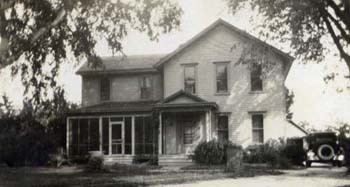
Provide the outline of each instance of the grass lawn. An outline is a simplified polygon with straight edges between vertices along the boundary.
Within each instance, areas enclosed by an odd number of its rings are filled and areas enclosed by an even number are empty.
[[[245,171],[238,175],[234,175],[223,171],[223,166],[208,167],[206,166],[190,166],[177,170],[166,169],[159,166],[131,165],[116,165],[108,167],[109,172],[99,173],[88,173],[83,171],[82,167],[65,167],[59,168],[35,167],[8,168],[4,167],[0,168],[0,187],[14,186],[25,187],[54,187],[79,186],[144,186],[161,184],[182,183],[191,182],[201,180],[206,180],[237,177],[250,177],[258,175],[272,175],[281,174],[281,172],[270,170],[247,167]]]

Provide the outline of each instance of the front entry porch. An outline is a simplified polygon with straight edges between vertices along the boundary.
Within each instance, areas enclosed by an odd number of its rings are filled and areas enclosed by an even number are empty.
[[[203,141],[210,140],[210,111],[197,111],[193,112],[163,112],[161,115],[162,120],[161,135],[161,139],[162,149],[159,155],[159,165],[176,165],[180,164],[185,165],[192,163],[188,156],[192,155],[195,148],[199,143]]]
[[[156,105],[156,109],[159,113],[159,117],[158,158],[159,165],[176,165],[180,164],[185,165],[192,163],[192,162],[189,156],[192,155],[197,145],[201,142],[206,141],[210,141],[212,138],[214,115],[217,108],[216,103],[208,102],[196,96],[183,91],[179,91]]]

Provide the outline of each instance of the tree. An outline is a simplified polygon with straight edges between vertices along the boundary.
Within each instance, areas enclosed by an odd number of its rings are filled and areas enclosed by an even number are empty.
[[[113,53],[122,52],[122,45],[121,41],[128,33],[132,29],[147,33],[151,40],[156,40],[161,33],[167,33],[178,28],[182,11],[177,4],[169,0],[136,0],[134,1],[122,0],[7,0],[0,0],[0,68],[11,65],[13,75],[20,75],[22,83],[25,87],[25,94],[34,93],[31,99],[35,105],[41,103],[46,95],[49,87],[53,88],[57,87],[56,79],[60,66],[64,61],[68,61],[68,57],[72,54],[74,61],[80,61],[86,58],[92,67],[102,66],[101,60],[96,53],[95,48],[96,43],[101,39],[105,39]]]
[[[256,9],[262,16],[263,21],[260,26],[265,29],[260,33],[266,38],[274,40],[279,40],[284,43],[289,42],[295,56],[303,60],[321,61],[324,57],[324,55],[327,50],[323,41],[324,37],[330,36],[338,50],[341,57],[345,62],[350,72],[350,0],[262,0],[257,1],[253,0],[226,0],[230,11],[234,14],[240,9],[250,6],[252,9]]]

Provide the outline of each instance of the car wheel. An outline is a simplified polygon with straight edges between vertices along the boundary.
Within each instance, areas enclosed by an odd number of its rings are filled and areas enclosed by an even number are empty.
[[[335,153],[334,149],[331,145],[327,144],[324,144],[320,145],[317,149],[317,154],[320,159],[324,161],[331,161],[335,155]]]

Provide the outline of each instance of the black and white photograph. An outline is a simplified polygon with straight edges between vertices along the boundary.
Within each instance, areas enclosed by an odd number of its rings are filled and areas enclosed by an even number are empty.
[[[257,187],[350,187],[350,0],[0,0],[0,187],[136,187],[140,186],[199,187],[207,186],[222,187],[230,186]]]

